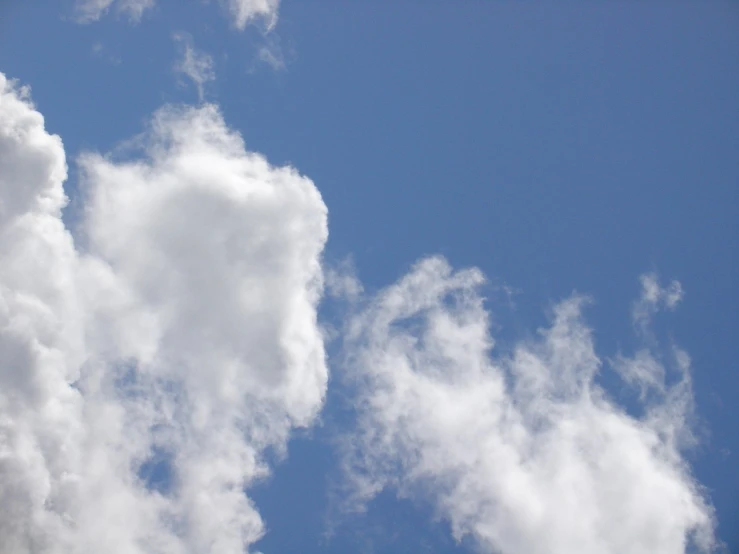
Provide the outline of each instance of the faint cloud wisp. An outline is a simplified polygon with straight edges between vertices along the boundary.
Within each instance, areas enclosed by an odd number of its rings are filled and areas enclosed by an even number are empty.
[[[215,73],[213,59],[210,55],[195,48],[193,44],[192,38],[189,34],[180,32],[173,36],[181,51],[181,57],[175,64],[174,71],[190,79],[196,88],[200,102],[204,100],[205,85],[215,79]]]

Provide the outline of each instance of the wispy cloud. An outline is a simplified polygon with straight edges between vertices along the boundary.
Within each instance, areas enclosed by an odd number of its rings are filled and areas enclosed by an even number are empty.
[[[633,323],[646,332],[651,321],[652,316],[663,307],[673,311],[683,299],[684,293],[681,282],[674,280],[665,287],[660,286],[657,275],[653,273],[649,273],[641,276],[640,280],[642,287],[642,291],[640,297],[634,304],[632,311]]]
[[[133,21],[139,21],[146,10],[151,8],[155,5],[155,0],[77,0],[75,4],[75,10],[78,21],[82,23],[90,23],[98,20],[113,8],[120,13],[127,15]]]
[[[190,79],[197,89],[199,100],[202,102],[204,98],[204,88],[207,83],[215,79],[215,71],[212,57],[208,54],[195,48],[191,36],[185,33],[175,33],[174,39],[180,47],[181,51],[181,57],[176,63],[174,67],[175,72],[180,73]]]
[[[279,9],[279,4],[280,0],[221,0],[221,3],[228,9],[235,27],[242,30],[250,23],[259,20],[263,21],[267,29],[270,30],[274,28],[277,22]]]
[[[402,280],[377,294],[351,319],[346,340],[346,373],[354,387],[360,429],[346,441],[345,469],[358,507],[387,487],[401,495],[429,502],[451,525],[456,538],[472,537],[483,552],[510,554],[545,554],[598,553],[667,554],[684,553],[689,541],[705,552],[713,545],[713,511],[690,473],[681,452],[692,440],[689,423],[692,400],[687,354],[675,349],[666,368],[658,355],[647,349],[622,362],[640,368],[631,372],[629,382],[658,385],[661,395],[649,398],[642,418],[631,415],[613,402],[595,380],[601,364],[582,314],[587,298],[576,295],[554,306],[550,327],[540,330],[536,339],[520,341],[509,355],[496,355],[481,290],[485,277],[475,269],[454,272],[443,258],[421,260]],[[681,288],[675,283],[663,290],[647,275],[641,302],[673,308]],[[668,387],[660,376],[674,370],[677,381]]]
[[[100,60],[113,65],[118,65],[122,63],[121,56],[113,51],[101,42],[95,42],[92,47],[91,50],[94,57]]]
[[[242,30],[249,24],[260,22],[264,24],[265,30],[270,31],[276,26],[278,18],[280,0],[220,0],[221,4],[227,12],[235,28]],[[82,23],[88,23],[96,21],[105,15],[112,9],[129,16],[132,21],[139,21],[145,11],[154,7],[156,0],[75,0],[75,11],[78,21]]]
[[[89,153],[79,159],[85,209],[76,238],[63,225],[65,155],[61,140],[44,129],[44,121],[24,91],[0,74],[0,433],[0,533],[4,553],[107,552],[113,554],[234,553],[251,544],[263,534],[262,520],[243,489],[270,470],[262,455],[266,448],[283,448],[293,426],[310,425],[323,402],[328,378],[321,333],[316,323],[316,307],[322,291],[321,252],[327,236],[326,209],[313,183],[292,169],[271,167],[262,156],[245,150],[241,136],[227,128],[216,106],[159,110],[146,133],[135,141],[142,153],[125,160]],[[166,475],[167,487],[157,483],[156,472]]]
[[[257,60],[268,65],[275,71],[284,70],[286,66],[285,59],[282,53],[282,51],[278,44],[274,42],[270,42],[261,46],[258,51],[257,56]]]

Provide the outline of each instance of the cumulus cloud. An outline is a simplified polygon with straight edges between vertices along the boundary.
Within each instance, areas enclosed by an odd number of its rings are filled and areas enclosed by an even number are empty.
[[[85,358],[80,314],[76,300],[75,275],[75,252],[71,238],[60,221],[60,213],[66,201],[61,185],[67,175],[61,140],[44,132],[42,117],[29,106],[28,90],[17,88],[0,73],[0,483],[0,532],[4,550],[10,553],[40,551],[54,544],[57,537],[62,548],[66,538],[62,532],[69,496],[75,477],[66,468],[83,462],[78,446],[84,439],[79,424],[83,408],[79,392],[69,385],[79,378],[79,370]],[[54,506],[53,510],[38,509],[45,505]]]
[[[311,425],[324,402],[328,377],[317,309],[325,281],[319,260],[327,237],[327,210],[314,184],[291,168],[276,168],[247,148],[213,105],[162,108],[154,115],[147,131],[127,144],[126,156],[87,153],[79,159],[83,211],[73,234],[61,220],[67,170],[62,139],[47,132],[28,91],[0,75],[0,538],[7,554],[169,554],[242,552],[262,536],[265,526],[245,490],[270,470],[263,454],[269,449],[283,450],[293,427]],[[662,286],[655,275],[645,275],[631,316],[646,345],[631,356],[620,355],[611,365],[642,399],[643,413],[634,416],[616,404],[596,382],[601,363],[582,313],[589,299],[576,295],[554,306],[550,326],[506,353],[497,353],[481,289],[486,279],[477,269],[455,271],[441,258],[428,258],[393,286],[368,299],[348,262],[327,273],[331,294],[363,307],[350,318],[345,337],[345,374],[353,385],[359,426],[346,444],[344,462],[354,499],[360,506],[384,489],[430,503],[458,537],[472,537],[485,553],[681,554],[691,544],[706,552],[713,546],[713,513],[682,454],[694,441],[689,424],[693,408],[689,355],[676,346],[660,352],[649,325],[659,309],[675,309],[684,295],[679,281]]]
[[[682,455],[691,438],[689,423],[692,402],[688,356],[676,348],[666,362],[650,349],[639,352],[634,359],[622,358],[621,365],[639,368],[627,373],[634,384],[658,388],[660,395],[650,396],[642,417],[632,416],[613,402],[595,380],[601,365],[582,312],[589,299],[574,295],[553,307],[550,326],[531,339],[517,343],[510,354],[497,354],[480,288],[485,278],[476,268],[454,272],[443,258],[426,258],[407,275],[369,300],[351,319],[346,338],[346,371],[355,387],[358,433],[346,441],[345,466],[355,500],[360,507],[386,487],[401,495],[430,503],[450,524],[456,538],[471,537],[483,552],[510,554],[623,554],[675,554],[685,552],[689,544],[707,552],[713,545],[713,512]],[[645,277],[642,301],[671,307],[680,287],[674,284],[663,290],[652,277]],[[671,386],[664,383],[665,371],[677,375]]]
[[[196,87],[200,101],[204,99],[204,90],[205,84],[215,79],[215,74],[212,57],[208,54],[195,48],[192,41],[192,37],[185,33],[178,33],[173,36],[175,40],[181,47],[181,59],[176,62],[174,69],[177,72],[182,74],[190,79]]]
[[[129,16],[132,21],[139,21],[146,10],[151,8],[155,5],[155,0],[77,0],[75,4],[76,15],[79,22],[86,23],[97,21],[107,13],[114,7],[118,12]]]
[[[65,153],[60,139],[44,130],[44,121],[23,90],[0,74],[0,535],[7,554],[241,552],[261,536],[264,524],[243,490],[269,470],[262,456],[266,448],[283,449],[292,427],[309,425],[322,405],[328,379],[322,339],[315,318],[322,287],[320,255],[327,236],[326,209],[313,183],[290,168],[274,168],[261,156],[247,151],[240,136],[227,128],[216,107],[163,108],[154,117],[148,131],[134,142],[141,154],[122,160],[90,153],[79,159],[85,208],[74,237],[63,224]]]

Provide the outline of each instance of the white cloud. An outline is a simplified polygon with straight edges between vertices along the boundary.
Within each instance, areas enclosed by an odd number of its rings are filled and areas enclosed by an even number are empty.
[[[107,46],[101,42],[97,42],[93,44],[91,51],[94,57],[100,60],[113,65],[119,65],[122,61],[121,56],[113,51]]]
[[[279,0],[220,0],[226,6],[232,18],[233,23],[238,29],[243,30],[247,24],[259,19],[263,20],[268,30],[273,29],[277,22],[279,7]]]
[[[260,47],[257,54],[257,60],[270,66],[274,71],[284,70],[286,66],[285,59],[282,53],[281,49],[277,43],[273,41]]]
[[[80,158],[85,209],[75,240],[61,221],[67,165],[61,140],[44,129],[44,121],[23,90],[0,74],[0,536],[7,554],[140,554],[233,553],[255,542],[263,532],[262,518],[242,490],[269,471],[262,454],[267,447],[283,448],[293,426],[311,425],[323,402],[328,378],[316,309],[324,282],[319,259],[327,236],[326,209],[313,183],[290,168],[276,168],[246,149],[240,136],[227,128],[216,106],[165,108],[156,113],[147,132],[132,142],[142,154],[125,160],[89,153]],[[357,384],[359,427],[345,462],[358,500],[363,503],[385,487],[430,502],[458,536],[473,536],[485,553],[683,553],[689,538],[705,550],[712,545],[713,514],[681,453],[692,441],[689,424],[692,407],[689,356],[678,348],[660,357],[648,328],[658,309],[674,309],[684,294],[677,280],[663,288],[654,275],[646,275],[632,316],[648,345],[631,357],[620,356],[613,366],[645,401],[643,416],[631,416],[612,402],[594,380],[601,364],[580,312],[587,299],[575,296],[555,306],[551,325],[534,340],[519,342],[511,357],[496,355],[480,288],[485,279],[478,270],[453,271],[443,259],[431,257],[375,297],[351,321],[346,339],[347,368]],[[340,267],[328,276],[329,287],[339,296],[358,302],[364,292],[348,267]],[[158,469],[166,474],[166,488],[146,481]]]
[[[360,297],[364,290],[362,284],[357,277],[353,259],[350,257],[344,259],[330,267],[325,267],[326,281],[326,289],[329,295],[333,297],[351,302],[357,301]]]
[[[192,42],[192,37],[184,33],[176,33],[173,38],[182,46],[182,58],[176,63],[174,68],[176,72],[181,73],[192,80],[197,90],[200,101],[203,101],[205,84],[215,79],[215,72],[213,68],[213,60],[211,56],[206,53],[195,48]]]
[[[119,13],[126,14],[133,21],[139,21],[146,10],[151,8],[155,5],[155,0],[77,0],[75,4],[76,14],[79,22],[86,23],[97,21],[107,13],[114,6]]]
[[[633,379],[657,383],[662,394],[646,405],[643,417],[633,417],[612,402],[594,380],[601,364],[581,312],[588,299],[576,296],[554,306],[551,327],[541,330],[536,338],[518,343],[510,356],[496,354],[480,289],[485,277],[476,269],[454,272],[442,258],[429,258],[419,263],[409,274],[380,293],[352,319],[346,340],[347,372],[356,386],[359,433],[347,440],[346,469],[359,507],[387,486],[403,496],[431,502],[439,516],[449,521],[456,537],[470,536],[484,552],[508,554],[624,554],[675,554],[685,552],[689,540],[708,551],[713,541],[713,514],[681,453],[691,437],[688,421],[692,404],[688,356],[676,349],[672,358],[678,382],[668,387],[660,377],[668,370],[647,350],[631,361],[645,371],[633,373]],[[651,299],[653,289],[645,286],[645,295]]]
[[[42,116],[30,107],[27,90],[19,89],[0,73],[0,532],[4,552],[11,554],[64,548],[67,539],[63,532],[69,495],[75,476],[66,469],[82,462],[79,445],[84,439],[80,421],[84,404],[79,392],[68,384],[78,379],[78,371],[84,360],[83,335],[75,292],[75,254],[71,238],[61,223],[60,212],[66,201],[61,185],[66,176],[64,153],[60,138],[44,132]],[[46,504],[55,508],[47,512],[38,508]],[[35,527],[45,532],[34,533]]]
[[[162,109],[155,115],[149,131],[137,140],[144,156],[123,162],[91,153],[80,158],[85,209],[76,246],[61,220],[66,172],[62,142],[45,131],[43,120],[23,92],[0,75],[0,534],[5,554],[136,553],[238,552],[262,536],[262,521],[243,489],[268,470],[262,457],[265,447],[283,448],[292,426],[309,425],[322,405],[328,377],[315,309],[323,286],[319,257],[327,236],[326,209],[313,183],[290,168],[273,168],[259,155],[247,152],[239,135],[227,129],[216,107]],[[166,488],[146,481],[157,471],[167,473]]]
[[[242,30],[249,24],[258,21],[263,21],[268,31],[274,28],[277,22],[280,0],[219,0],[227,11],[233,24],[237,29]],[[127,14],[133,21],[139,21],[146,10],[152,8],[157,0],[76,0],[75,9],[78,21],[85,23],[96,21],[109,12],[114,6],[118,12]]]
[[[642,287],[642,291],[640,297],[635,303],[632,309],[632,318],[634,322],[642,331],[646,332],[651,321],[652,316],[663,307],[673,311],[682,300],[684,293],[681,283],[675,280],[671,281],[669,285],[664,288],[660,286],[657,276],[653,273],[649,273],[641,276],[640,280]]]

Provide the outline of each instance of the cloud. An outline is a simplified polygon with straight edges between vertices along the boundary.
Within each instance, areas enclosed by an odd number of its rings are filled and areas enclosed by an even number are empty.
[[[684,293],[681,282],[674,280],[667,286],[663,288],[659,284],[657,276],[653,273],[649,273],[641,276],[640,280],[642,287],[642,291],[640,297],[635,303],[632,309],[632,318],[634,323],[642,332],[646,332],[651,321],[652,316],[663,307],[673,311],[682,300]]]
[[[176,33],[173,38],[182,46],[182,58],[175,64],[174,71],[181,73],[193,81],[198,93],[199,100],[202,102],[204,97],[204,88],[205,84],[215,79],[215,72],[213,68],[213,60],[210,55],[195,48],[192,42],[192,37],[184,33]]]
[[[270,66],[273,70],[277,71],[284,70],[286,67],[285,59],[281,49],[278,43],[274,41],[271,41],[260,47],[257,54],[256,59],[260,62],[264,63]]]
[[[0,532],[7,554],[134,553],[240,552],[263,534],[262,520],[243,490],[269,471],[263,455],[266,448],[283,449],[292,427],[310,425],[323,403],[327,381],[323,344],[315,316],[323,281],[319,258],[327,236],[326,209],[313,183],[290,168],[274,168],[262,156],[246,151],[241,137],[227,128],[216,106],[165,108],[156,113],[147,132],[133,142],[140,151],[124,159],[89,153],[80,158],[84,211],[74,237],[61,221],[66,170],[62,140],[44,130],[43,118],[30,103],[27,92],[0,75]]]
[[[60,139],[45,132],[41,115],[30,106],[27,89],[19,88],[0,74],[0,353],[2,357],[0,365],[0,528],[4,551],[11,553],[37,551],[53,546],[54,540],[48,536],[55,533],[62,549],[65,538],[60,530],[64,527],[66,493],[75,478],[65,469],[82,461],[77,445],[83,440],[79,424],[83,407],[80,395],[69,383],[74,382],[84,359],[83,334],[75,296],[74,275],[75,254],[71,238],[61,223],[60,212],[66,201],[61,185],[66,176],[64,153]],[[54,514],[38,509],[45,504],[56,506]],[[31,535],[33,526],[43,527],[45,532]]]
[[[78,21],[82,23],[90,23],[98,20],[106,14],[114,6],[119,13],[126,14],[131,20],[136,22],[140,20],[144,12],[154,6],[156,0],[77,0],[75,4],[75,9]]]
[[[108,46],[101,42],[95,42],[92,47],[91,50],[94,57],[104,62],[114,65],[119,65],[122,61],[120,54],[111,50]]]
[[[228,13],[234,26],[241,31],[249,24],[259,21],[263,22],[267,31],[273,30],[277,22],[280,0],[219,0]],[[146,10],[152,8],[157,0],[76,0],[75,9],[78,21],[82,23],[90,23],[98,20],[110,11],[113,6],[119,12],[128,15],[132,21],[139,21]]]
[[[685,552],[689,540],[706,552],[713,545],[713,513],[681,454],[691,438],[689,422],[692,405],[688,355],[676,349],[667,368],[647,349],[629,361],[645,370],[633,372],[633,380],[657,383],[661,394],[645,405],[643,417],[632,416],[613,402],[595,380],[601,365],[590,332],[581,315],[588,298],[574,295],[553,307],[551,325],[532,339],[518,342],[510,355],[497,354],[480,288],[485,278],[476,268],[454,272],[442,257],[421,260],[403,279],[374,296],[351,320],[346,337],[346,373],[354,387],[359,431],[346,440],[344,462],[354,500],[360,508],[383,489],[432,504],[439,517],[448,520],[457,539],[467,536],[476,541],[483,552],[510,554],[569,554],[576,551],[597,554],[673,554]],[[675,295],[655,293],[649,276],[644,281],[646,302],[661,300],[669,307]],[[670,387],[659,377],[669,370],[678,376]]]
[[[231,16],[233,23],[238,29],[243,30],[247,24],[259,19],[264,22],[268,30],[273,29],[277,22],[279,7],[279,0],[221,0],[221,2],[228,10]]]

